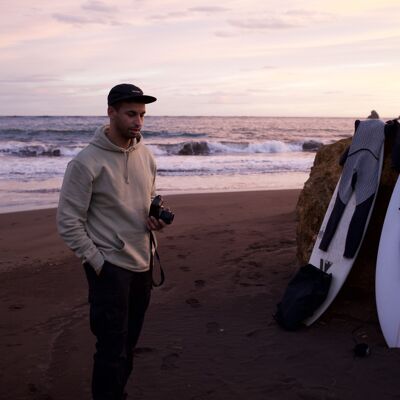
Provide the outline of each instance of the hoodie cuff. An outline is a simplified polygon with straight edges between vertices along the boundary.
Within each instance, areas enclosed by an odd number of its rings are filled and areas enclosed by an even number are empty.
[[[104,262],[105,261],[103,257],[100,252],[98,252],[91,258],[86,260],[93,268],[96,272],[98,274],[101,272]]]

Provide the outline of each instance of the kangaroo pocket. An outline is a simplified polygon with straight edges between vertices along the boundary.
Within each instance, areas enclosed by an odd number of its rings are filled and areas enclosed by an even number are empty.
[[[113,253],[117,257],[130,263],[143,268],[149,265],[150,261],[150,236],[148,231],[136,230],[120,230],[116,235],[116,248]]]
[[[103,231],[97,230],[92,227],[87,226],[86,228],[88,235],[93,242],[99,250],[106,253],[111,251],[115,248],[119,248],[124,245],[118,241],[111,231],[104,229]]]

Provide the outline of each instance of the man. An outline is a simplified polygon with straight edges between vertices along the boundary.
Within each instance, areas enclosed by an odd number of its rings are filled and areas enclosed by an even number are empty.
[[[98,128],[91,142],[68,165],[62,186],[57,214],[57,222],[59,233],[66,243],[82,261],[89,285],[90,327],[97,339],[92,378],[92,394],[94,400],[118,400],[127,398],[124,389],[133,366],[133,351],[138,339],[149,302],[152,285],[151,267],[153,250],[150,240],[150,231],[162,229],[165,225],[163,221],[148,217],[151,200],[155,194],[156,163],[153,156],[143,143],[141,133],[145,112],[145,104],[156,101],[155,97],[144,95],[141,89],[131,84],[121,84],[112,88],[108,96],[108,109],[109,125]]]

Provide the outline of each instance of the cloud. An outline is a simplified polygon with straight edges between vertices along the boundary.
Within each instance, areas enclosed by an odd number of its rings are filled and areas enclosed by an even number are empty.
[[[271,16],[259,17],[261,16],[250,17],[239,19],[229,19],[227,22],[233,27],[249,30],[272,30],[289,29],[307,26],[311,23],[322,22],[334,18],[334,14],[311,11],[303,9],[292,9],[281,13],[277,16]]]
[[[59,76],[52,74],[47,75],[45,74],[32,74],[30,75],[4,78],[0,79],[0,83],[7,84],[21,84],[25,86],[26,85],[30,83],[57,82],[61,81],[61,78]]]
[[[113,6],[109,6],[102,2],[97,0],[89,0],[89,1],[82,5],[82,9],[90,11],[106,13],[111,13],[117,10],[117,8]]]
[[[93,23],[98,23],[99,21],[100,20],[95,20],[84,17],[72,15],[56,13],[52,15],[53,18],[60,22],[61,22],[74,25],[81,25]]]
[[[285,12],[286,15],[303,16],[312,16],[319,15],[321,14],[312,11],[301,9],[293,9]]]
[[[293,9],[285,12],[284,14],[293,20],[297,21],[299,25],[306,25],[312,23],[318,23],[326,21],[330,21],[336,19],[337,15],[331,13],[325,12],[319,12],[311,11],[303,9]]]
[[[215,30],[214,35],[218,37],[225,38],[233,37],[237,35],[237,33],[225,31],[216,31]]]
[[[183,11],[178,11],[176,12],[171,12],[163,14],[155,14],[150,16],[149,19],[152,20],[162,21],[163,20],[168,20],[179,19],[184,18],[188,16],[188,13]]]
[[[203,14],[217,13],[229,11],[229,9],[224,7],[216,6],[201,6],[197,7],[192,7],[182,11],[171,11],[164,14],[155,14],[149,17],[149,19],[154,20],[170,20],[186,18],[190,17],[192,13],[205,13]]]
[[[229,9],[224,7],[216,6],[201,6],[197,7],[193,7],[188,9],[188,11],[195,12],[213,13],[216,12],[224,12],[229,11]]]
[[[76,26],[83,25],[95,24],[102,25],[108,25],[113,26],[118,25],[122,25],[122,23],[118,22],[114,19],[111,19],[108,15],[105,19],[98,16],[94,17],[86,17],[75,15],[63,14],[59,13],[55,13],[51,16],[58,21],[63,23]]]
[[[259,67],[245,68],[241,68],[240,71],[245,72],[262,72],[268,70],[277,70],[278,68],[277,66],[269,65],[266,65]]]
[[[250,30],[271,29],[283,29],[294,28],[298,26],[298,25],[291,23],[284,21],[286,20],[275,18],[249,18],[245,20],[228,20],[229,24],[237,28],[250,29]]]
[[[58,21],[66,24],[75,25],[101,24],[104,25],[120,25],[120,23],[116,22],[115,18],[111,18],[111,14],[117,11],[117,8],[113,6],[110,6],[99,0],[87,0],[81,7],[84,11],[84,15],[79,15],[83,12],[71,14],[63,13],[53,13],[52,17]]]

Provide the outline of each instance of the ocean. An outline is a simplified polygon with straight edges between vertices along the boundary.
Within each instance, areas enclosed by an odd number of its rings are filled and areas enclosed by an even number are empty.
[[[215,192],[301,188],[308,177],[316,153],[307,149],[317,143],[328,144],[353,134],[354,118],[300,118],[256,117],[182,117],[146,116],[143,134],[145,142],[155,155],[158,167],[157,192],[164,195],[182,193]],[[107,123],[107,117],[71,116],[50,117],[42,116],[32,117],[2,116],[0,120],[0,213],[32,209],[56,207],[63,176],[67,163],[88,144],[96,128],[100,125]]]

